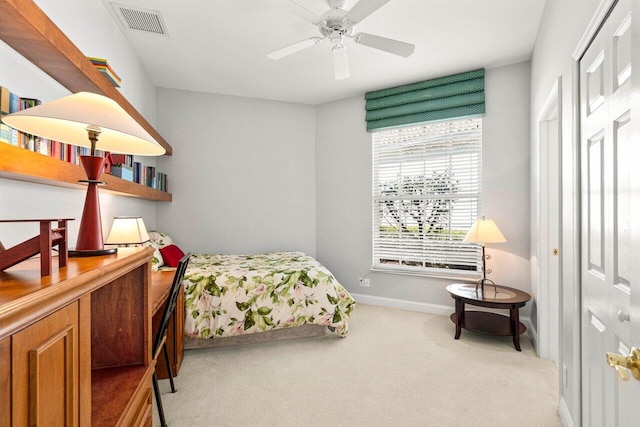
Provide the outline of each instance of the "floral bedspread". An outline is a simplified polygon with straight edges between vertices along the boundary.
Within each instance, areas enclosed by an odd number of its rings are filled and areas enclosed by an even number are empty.
[[[341,336],[346,336],[348,331],[348,317],[355,304],[353,299],[328,270],[313,258],[301,252],[277,252],[249,255],[193,254],[184,277],[186,315],[185,324],[185,335],[198,338],[226,337],[300,325],[308,323],[334,327]]]

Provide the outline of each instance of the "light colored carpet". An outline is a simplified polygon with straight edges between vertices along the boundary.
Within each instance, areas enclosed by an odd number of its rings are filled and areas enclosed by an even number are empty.
[[[537,426],[561,426],[558,410],[558,376],[553,362],[538,359],[527,335],[521,336],[522,353],[515,350],[510,337],[490,337],[463,330],[459,340],[454,340],[455,326],[448,317],[358,304],[351,316],[349,337],[342,339],[333,335],[283,341],[187,351],[179,376],[175,379],[178,391],[170,394],[168,380],[160,380],[160,386],[167,422],[171,427],[224,426]],[[156,412],[153,425],[159,425]]]

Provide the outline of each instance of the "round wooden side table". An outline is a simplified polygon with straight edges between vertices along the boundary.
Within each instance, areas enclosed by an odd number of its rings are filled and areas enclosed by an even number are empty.
[[[521,351],[519,336],[526,331],[526,326],[519,321],[519,308],[524,306],[531,298],[529,294],[520,290],[503,286],[485,286],[484,291],[476,290],[476,283],[468,284],[449,284],[446,289],[455,301],[455,312],[451,316],[452,321],[456,324],[455,340],[460,338],[462,328],[473,331],[490,335],[512,336],[514,345],[517,351]],[[465,311],[465,304],[483,307],[510,310],[510,315],[506,316],[494,313],[479,311]]]

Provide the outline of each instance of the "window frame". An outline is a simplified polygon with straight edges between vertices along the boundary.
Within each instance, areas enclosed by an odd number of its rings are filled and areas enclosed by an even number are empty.
[[[383,129],[372,133],[372,270],[390,273],[473,280],[479,277],[482,262],[480,244],[461,243],[466,233],[481,214],[482,190],[482,116],[476,116],[409,125],[390,129]],[[447,200],[444,217],[448,219],[448,225],[433,232],[426,232],[422,220],[420,226],[405,213],[410,203],[419,213],[422,206],[429,206],[428,200],[442,202],[443,198]],[[392,225],[383,218],[385,209],[397,211],[394,218],[397,223]],[[394,161],[398,162],[396,178],[391,178],[390,171],[382,172],[383,164],[392,170],[396,167]],[[395,181],[396,189],[383,194],[382,186]],[[390,254],[399,258],[389,258],[388,264],[379,261]],[[461,179],[453,179],[457,173],[462,180],[462,192],[457,191]],[[444,164],[451,166],[448,173],[440,169]],[[423,169],[422,175],[414,175],[421,164]],[[456,202],[463,202],[463,206],[456,210]],[[410,219],[404,221],[396,219],[403,215]],[[442,188],[450,190],[445,194],[439,193]],[[402,240],[406,238],[407,243],[398,243],[395,239]],[[419,185],[402,183],[413,180]],[[392,199],[397,204],[390,208]],[[402,171],[405,164],[407,170],[414,173]],[[409,221],[414,221],[412,226],[408,227]],[[434,258],[445,262],[433,262]],[[439,174],[442,180],[434,179]]]

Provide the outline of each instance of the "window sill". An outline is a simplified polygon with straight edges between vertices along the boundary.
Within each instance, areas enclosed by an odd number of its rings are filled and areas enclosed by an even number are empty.
[[[403,270],[390,268],[386,268],[378,266],[373,266],[371,269],[372,272],[389,274],[401,275],[416,276],[432,278],[471,282],[477,282],[481,277],[477,272],[472,272],[468,273],[462,272],[445,272],[431,271],[409,270]]]

